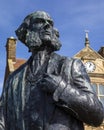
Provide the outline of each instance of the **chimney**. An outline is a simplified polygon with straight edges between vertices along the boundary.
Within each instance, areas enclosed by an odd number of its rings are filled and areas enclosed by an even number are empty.
[[[99,51],[98,52],[103,58],[104,56],[104,47],[101,47]]]
[[[7,59],[7,60],[10,59],[14,62],[16,62],[16,39],[13,37],[11,37],[7,39],[6,47]]]

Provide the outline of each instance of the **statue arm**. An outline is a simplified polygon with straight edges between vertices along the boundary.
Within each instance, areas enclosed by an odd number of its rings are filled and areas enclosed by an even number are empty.
[[[64,110],[68,110],[67,111],[78,119],[90,125],[95,126],[99,126],[102,122],[103,121],[104,109],[102,105],[98,99],[95,93],[93,92],[91,84],[89,78],[87,74],[84,66],[80,60],[74,60],[71,66],[71,71],[72,81],[67,83],[63,80],[64,81],[61,81],[59,86],[55,91],[53,95],[53,97],[56,102],[56,103],[59,107],[63,107]],[[67,68],[67,72],[64,72],[64,74],[67,73],[66,76],[68,76],[68,72],[70,75],[70,70],[69,72]]]

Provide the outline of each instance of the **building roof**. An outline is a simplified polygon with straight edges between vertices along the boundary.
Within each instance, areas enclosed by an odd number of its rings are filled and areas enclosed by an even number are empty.
[[[88,46],[87,46],[81,50],[76,54],[75,53],[74,57],[84,59],[103,59],[104,61],[104,58],[98,53],[90,47]]]
[[[101,54],[97,52],[90,47],[90,44],[88,36],[88,32],[86,32],[85,41],[85,47],[77,53],[74,57],[82,59],[93,59],[91,60],[98,59],[103,59],[104,61],[104,57],[101,55],[99,55]]]
[[[15,60],[17,61],[12,65],[14,66],[14,70],[15,70],[20,67],[20,66],[26,62],[26,60],[24,59],[19,59],[21,58]]]

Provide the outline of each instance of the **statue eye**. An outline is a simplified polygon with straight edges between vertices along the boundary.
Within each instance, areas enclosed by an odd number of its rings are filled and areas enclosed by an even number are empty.
[[[48,19],[48,23],[52,26],[54,25],[53,21],[49,20]]]
[[[49,23],[52,27],[53,25],[53,21],[49,20],[41,19],[42,18],[39,18],[35,19],[34,23],[41,23],[39,24],[44,23],[42,24]]]
[[[31,20],[31,24],[32,26],[36,26],[36,24],[41,25],[49,24],[49,25],[53,27],[53,21],[45,19],[37,18]]]
[[[41,19],[37,19],[39,18],[35,19],[33,23],[43,23],[43,20]]]

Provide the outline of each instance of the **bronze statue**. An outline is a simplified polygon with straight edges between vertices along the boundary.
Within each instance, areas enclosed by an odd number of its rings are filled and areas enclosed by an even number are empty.
[[[86,123],[93,126],[99,126],[103,120],[104,110],[102,105],[93,91],[90,81],[83,64],[79,59],[69,58],[59,55],[53,52],[60,49],[61,45],[59,38],[59,34],[58,29],[54,28],[54,24],[52,18],[46,12],[42,11],[38,11],[29,15],[25,18],[23,22],[20,26],[16,31],[16,36],[17,34],[19,40],[23,42],[29,49],[32,54],[28,61],[18,69],[9,76],[5,84],[1,99],[0,106],[0,130],[84,130],[83,123]]]

